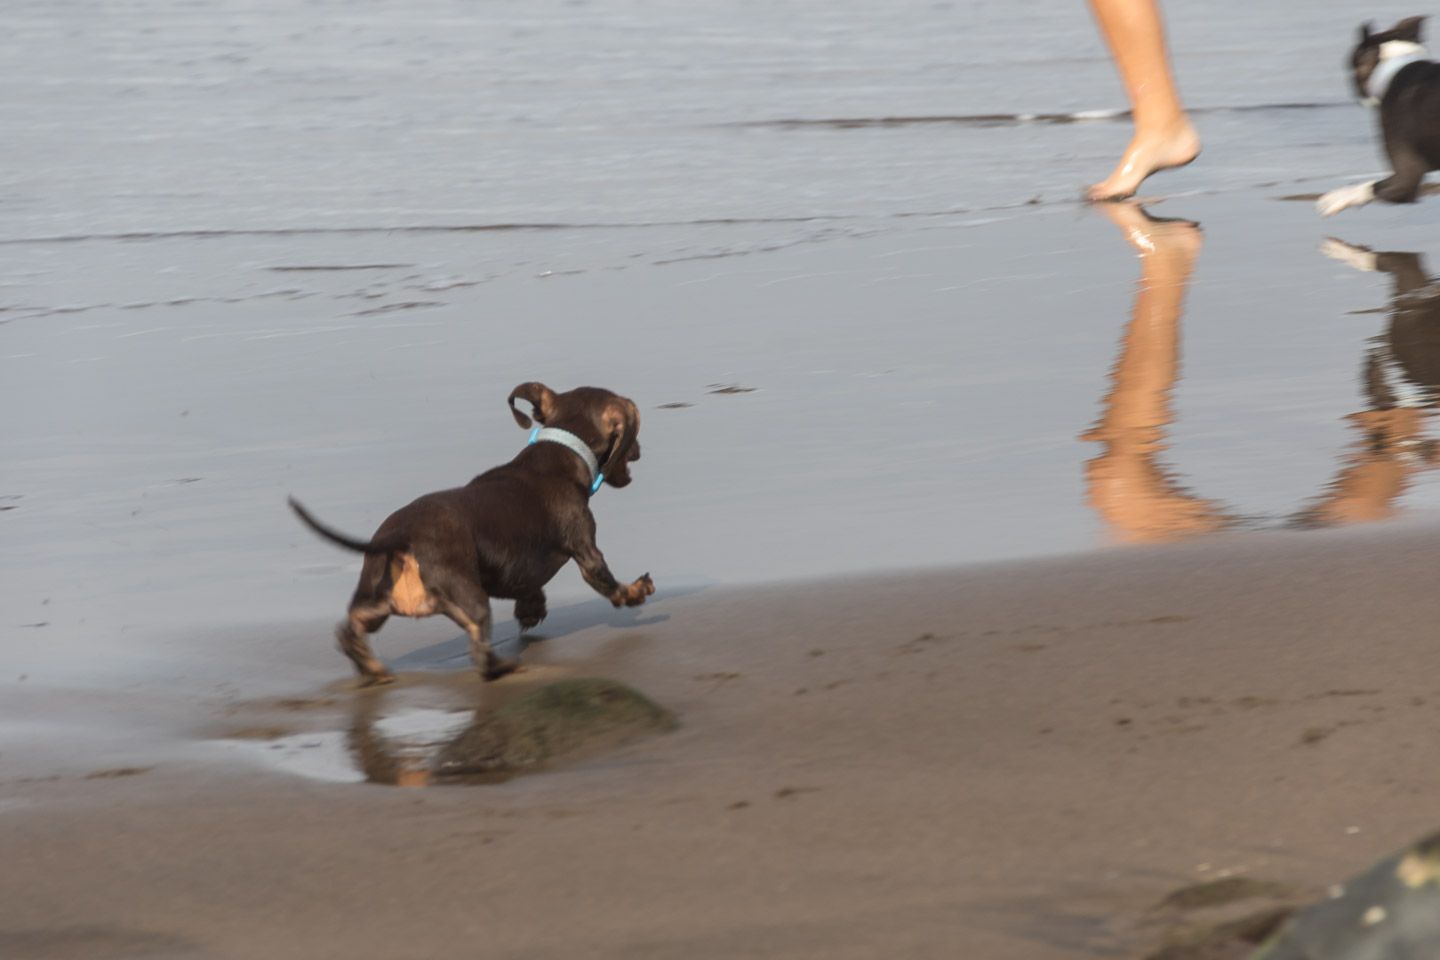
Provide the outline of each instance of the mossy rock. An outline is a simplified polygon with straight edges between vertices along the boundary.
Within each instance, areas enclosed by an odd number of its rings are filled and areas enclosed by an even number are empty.
[[[1331,898],[1298,911],[1267,944],[1254,954],[1252,960],[1416,960],[1440,956],[1440,831],[1381,861],[1335,890]]]
[[[618,682],[597,678],[579,678],[555,681],[526,694],[479,719],[440,750],[431,767],[435,780],[502,779],[565,758],[574,758],[618,746],[645,735],[673,730],[678,724],[673,715],[638,692]]]

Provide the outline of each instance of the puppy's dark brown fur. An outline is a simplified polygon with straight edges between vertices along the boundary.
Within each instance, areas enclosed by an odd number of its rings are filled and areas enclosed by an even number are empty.
[[[336,629],[340,647],[367,682],[388,682],[394,678],[371,650],[367,639],[393,614],[417,618],[443,613],[468,632],[473,660],[488,681],[517,669],[518,662],[498,657],[491,648],[490,598],[513,599],[522,633],[546,617],[544,587],[567,561],[574,559],[587,583],[617,606],[640,606],[655,590],[648,573],[629,584],[617,583],[595,541],[595,521],[588,505],[592,480],[588,467],[575,452],[557,443],[542,442],[525,447],[513,460],[477,476],[463,487],[428,494],[388,516],[369,541],[358,541],[321,524],[292,498],[289,505],[312,530],[338,545],[367,555],[346,619]],[[519,384],[508,399],[518,425],[529,429],[532,420],[514,406],[517,399],[528,401],[539,424],[572,432],[594,452],[608,485],[621,488],[630,484],[629,464],[640,459],[638,408],[631,400],[600,388],[581,387],[559,395],[539,382]]]

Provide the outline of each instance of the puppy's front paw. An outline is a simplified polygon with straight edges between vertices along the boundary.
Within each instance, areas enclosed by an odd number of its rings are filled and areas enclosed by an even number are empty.
[[[1373,182],[1365,182],[1335,189],[1321,196],[1316,203],[1316,208],[1321,215],[1327,217],[1332,216],[1347,208],[1367,204],[1374,199]]]
[[[642,605],[648,597],[655,593],[655,586],[648,572],[629,584],[623,587],[615,600],[615,605],[635,606]]]
[[[1362,271],[1374,271],[1376,267],[1376,254],[1368,248],[1350,244],[1333,237],[1329,237],[1321,243],[1319,250],[1326,256]]]

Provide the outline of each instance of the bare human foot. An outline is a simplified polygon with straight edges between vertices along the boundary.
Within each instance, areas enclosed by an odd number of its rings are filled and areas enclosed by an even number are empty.
[[[1200,154],[1201,144],[1198,134],[1183,114],[1180,119],[1162,128],[1138,130],[1116,167],[1107,179],[1087,188],[1086,199],[1092,201],[1113,201],[1131,197],[1147,177],[1158,171],[1183,166],[1193,161]]]
[[[1200,139],[1189,121],[1171,71],[1159,0],[1088,0],[1096,21],[1111,53],[1131,104],[1136,133],[1109,178],[1088,188],[1086,198],[1092,201],[1123,199],[1132,196],[1146,177],[1160,170],[1182,166],[1194,160],[1200,152]]]

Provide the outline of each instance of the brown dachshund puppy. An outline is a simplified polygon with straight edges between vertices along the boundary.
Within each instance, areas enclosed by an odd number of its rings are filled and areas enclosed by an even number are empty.
[[[481,474],[462,487],[428,494],[388,516],[368,542],[356,540],[321,524],[291,497],[289,503],[303,522],[322,537],[367,556],[345,620],[336,628],[339,645],[367,683],[388,683],[394,678],[371,650],[366,635],[378,631],[391,614],[420,618],[439,613],[450,617],[469,634],[472,659],[487,681],[516,670],[519,662],[498,657],[491,648],[490,598],[513,599],[522,633],[546,617],[544,587],[569,559],[576,561],[586,582],[617,607],[642,605],[655,589],[648,573],[626,586],[616,581],[595,541],[595,521],[587,502],[603,482],[619,488],[630,484],[629,464],[640,458],[638,409],[632,401],[604,389],[584,386],[558,395],[542,383],[530,382],[518,385],[508,398],[512,414],[520,427],[531,428],[531,419],[514,406],[517,398],[530,402],[538,424],[528,445],[510,462]]]

